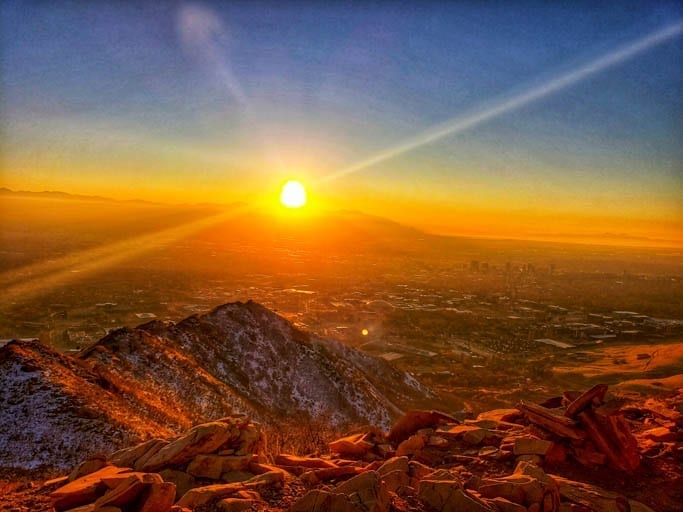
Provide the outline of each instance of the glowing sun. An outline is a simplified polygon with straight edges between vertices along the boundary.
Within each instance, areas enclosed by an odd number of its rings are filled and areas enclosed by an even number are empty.
[[[280,201],[283,206],[290,208],[299,208],[305,205],[307,200],[306,191],[303,185],[298,181],[294,180],[290,180],[283,185],[280,196]]]

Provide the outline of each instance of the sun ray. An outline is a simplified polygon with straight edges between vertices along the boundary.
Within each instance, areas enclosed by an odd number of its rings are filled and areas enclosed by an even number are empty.
[[[3,306],[18,300],[23,301],[107,268],[176,240],[184,238],[198,231],[248,211],[252,207],[247,206],[167,229],[71,254],[53,261],[37,263],[0,274],[0,286],[3,290]],[[578,83],[587,78],[626,61],[683,33],[683,21],[664,28],[623,46],[544,83],[502,100],[471,114],[454,118],[352,165],[323,177],[320,181],[332,181],[361,171],[379,163],[440,139],[457,134],[504,114],[515,110]]]
[[[17,301],[25,302],[34,297],[111,267],[119,263],[187,237],[201,230],[215,225],[247,212],[251,207],[241,206],[221,213],[155,232],[72,253],[54,260],[32,264],[0,274],[0,289],[3,289],[1,306],[6,307]]]
[[[624,62],[638,55],[682,34],[683,30],[683,22],[679,22],[649,34],[635,41],[631,42],[541,84],[509,97],[500,100],[475,112],[462,116],[458,116],[416,135],[365,159],[321,178],[322,182],[332,181],[364,170],[377,164],[436,141],[463,132],[502,115],[519,109],[536,101],[574,85],[592,76]]]

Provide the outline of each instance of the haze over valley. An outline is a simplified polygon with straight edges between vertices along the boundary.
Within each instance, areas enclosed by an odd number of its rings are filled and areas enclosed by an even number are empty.
[[[279,313],[306,331],[337,340],[384,359],[443,392],[455,410],[511,403],[531,388],[542,394],[567,385],[549,378],[553,367],[573,361],[579,367],[587,356],[570,355],[609,344],[647,344],[681,340],[682,265],[678,249],[479,239],[433,235],[383,219],[356,212],[340,211],[309,216],[261,211],[241,205],[164,205],[49,194],[28,195],[6,192],[3,213],[13,228],[4,230],[4,263],[1,338],[36,338],[62,352],[84,349],[116,329],[158,320],[179,321],[190,315],[205,313],[226,302],[253,300]],[[486,387],[486,399],[475,406],[470,399]],[[619,363],[608,372],[621,376]],[[675,359],[667,371],[679,371]]]

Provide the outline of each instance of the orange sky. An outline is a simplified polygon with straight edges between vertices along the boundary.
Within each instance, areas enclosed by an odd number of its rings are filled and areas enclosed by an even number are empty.
[[[579,8],[540,3],[536,9],[429,1],[410,14],[382,2],[367,8],[312,3],[301,11],[285,3],[278,8],[207,1],[201,4],[172,4],[159,11],[146,4],[116,4],[100,11],[79,3],[56,7],[52,3],[0,4],[3,90],[0,99],[0,185],[15,190],[56,190],[80,194],[175,203],[244,202],[270,208],[277,204],[278,189],[286,179],[299,179],[309,188],[310,210],[357,210],[437,233],[624,244],[683,246],[683,186],[681,74],[683,15],[679,2],[642,2],[627,8],[613,0]]]

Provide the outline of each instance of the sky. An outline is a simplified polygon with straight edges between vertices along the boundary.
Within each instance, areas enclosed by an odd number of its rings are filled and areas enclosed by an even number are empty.
[[[519,238],[623,239],[683,242],[683,5],[679,2],[477,2],[39,2],[0,2],[0,185],[17,190],[51,190],[168,202],[244,202],[258,204],[271,201],[285,179],[298,178],[307,186],[312,208],[360,210],[440,233]]]

